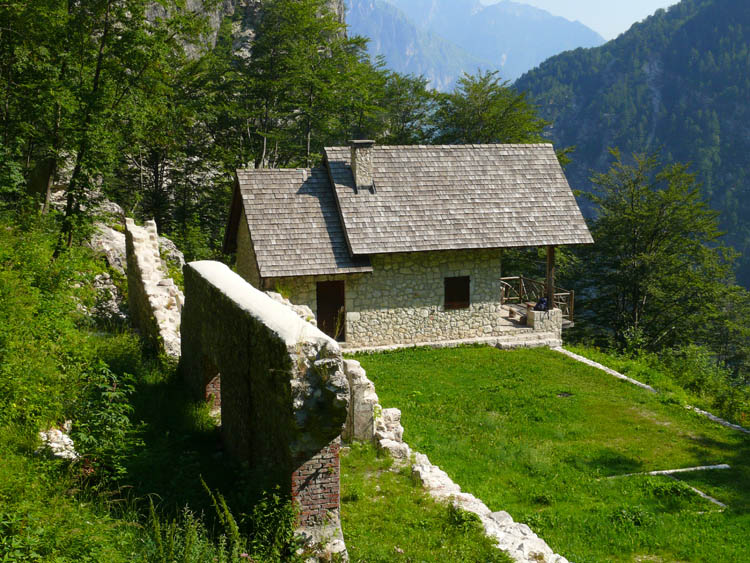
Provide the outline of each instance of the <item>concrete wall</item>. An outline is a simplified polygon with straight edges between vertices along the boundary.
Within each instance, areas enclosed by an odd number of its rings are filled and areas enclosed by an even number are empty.
[[[369,346],[495,336],[508,326],[500,320],[500,305],[501,250],[468,250],[379,255],[371,256],[373,272],[368,274],[271,279],[267,281],[269,287],[281,292],[294,303],[307,305],[317,313],[316,282],[335,279],[346,279],[346,345],[351,346]],[[471,304],[468,309],[446,310],[444,306],[444,277],[471,276],[470,289]]]
[[[349,393],[338,344],[292,311],[251,286],[226,266],[215,262],[193,262],[184,268],[186,298],[182,320],[182,352],[180,371],[196,400],[205,400],[207,387],[218,372],[220,376],[221,414],[223,438],[228,452],[258,470],[267,470],[300,505],[300,526],[338,526],[339,508],[339,437],[348,413]]]

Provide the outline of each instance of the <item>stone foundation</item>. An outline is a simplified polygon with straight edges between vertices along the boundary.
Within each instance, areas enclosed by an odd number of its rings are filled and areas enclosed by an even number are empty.
[[[339,345],[315,327],[301,319],[293,310],[254,288],[224,265],[216,262],[193,262],[184,268],[186,298],[182,321],[182,355],[179,370],[196,400],[205,400],[207,388],[220,372],[222,433],[226,449],[233,456],[248,463],[251,468],[277,476],[277,484],[295,500],[300,512],[299,524],[306,536],[316,541],[325,537],[331,551],[341,552],[343,545],[339,519],[339,437],[348,413],[349,393]]]
[[[184,296],[172,279],[167,276],[159,252],[159,239],[155,222],[147,221],[144,227],[136,226],[132,219],[127,218],[125,222],[126,230],[126,244],[129,312],[132,323],[155,348],[162,350],[172,357],[180,357],[180,332],[181,312],[184,301]]]

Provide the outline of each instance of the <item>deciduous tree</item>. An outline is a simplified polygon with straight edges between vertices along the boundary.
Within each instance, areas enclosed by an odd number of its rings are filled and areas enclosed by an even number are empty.
[[[612,150],[613,161],[609,170],[591,178],[598,190],[590,198],[597,208],[590,228],[596,242],[585,254],[585,282],[589,299],[586,307],[593,323],[613,329],[619,343],[635,338],[645,348],[656,349],[695,342],[704,343],[723,317],[724,296],[733,284],[732,269],[733,251],[722,245],[717,213],[707,206],[693,177],[685,164],[662,164],[657,155],[634,155],[632,163],[626,162],[617,150]]]

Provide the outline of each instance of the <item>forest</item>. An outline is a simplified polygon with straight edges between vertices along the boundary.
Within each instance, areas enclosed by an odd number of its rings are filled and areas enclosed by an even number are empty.
[[[527,76],[513,87],[494,72],[465,74],[450,94],[429,90],[425,78],[388,71],[384,60],[369,58],[364,37],[351,36],[325,0],[266,0],[217,23],[209,16],[220,2],[205,0],[196,12],[179,0],[10,0],[0,4],[0,448],[9,455],[0,456],[0,554],[16,552],[19,562],[50,548],[49,530],[23,515],[45,509],[47,491],[84,504],[98,495],[114,499],[103,516],[61,500],[63,518],[95,521],[96,532],[80,544],[65,544],[63,561],[167,560],[165,547],[202,550],[195,560],[243,560],[240,554],[257,553],[259,560],[289,560],[292,513],[275,492],[259,490],[255,508],[242,516],[239,529],[227,506],[248,500],[218,493],[215,485],[238,468],[211,469],[198,452],[212,451],[208,414],[180,402],[172,364],[143,350],[136,336],[121,326],[99,326],[81,313],[93,303],[92,280],[106,268],[84,245],[92,231],[97,201],[109,198],[138,220],[155,219],[161,232],[171,238],[189,259],[233,260],[221,252],[235,170],[244,167],[310,167],[320,163],[322,148],[365,138],[386,144],[542,143],[552,130],[559,158],[575,189],[583,174],[592,189],[582,192],[595,245],[559,250],[559,284],[577,291],[576,326],[564,339],[635,363],[643,370],[669,374],[676,402],[689,395],[728,420],[743,424],[750,401],[750,293],[736,281],[742,246],[744,172],[727,173],[725,165],[746,134],[718,125],[722,136],[709,134],[717,119],[709,104],[701,114],[679,98],[673,108],[683,108],[652,130],[643,107],[652,108],[648,83],[616,82],[607,94],[584,106],[589,122],[608,123],[604,154],[564,134],[579,116],[561,108],[563,99],[577,94],[559,78],[578,76],[577,87],[585,89],[601,78],[589,72],[629,61],[639,69],[650,59],[640,42],[623,37],[598,50],[569,53],[541,67],[538,84]],[[747,111],[746,92],[726,77],[747,52],[739,22],[721,42],[732,47],[719,56],[712,45],[698,46],[686,64],[704,69],[705,90],[730,103],[739,122]],[[73,476],[30,455],[39,428],[72,418],[82,421],[74,436],[91,461]],[[504,250],[503,275],[543,276],[542,249]],[[685,0],[678,9],[656,18],[660,36],[670,36],[667,25],[715,3],[727,8],[720,0]],[[183,507],[186,502],[212,513],[222,535],[209,533],[196,514]],[[197,489],[181,490],[188,474],[206,476]],[[717,9],[705,22],[726,25],[731,13]],[[682,28],[671,47],[674,57],[690,33]],[[101,551],[119,542],[128,547],[115,557]],[[123,528],[109,520],[114,514],[139,524]],[[543,105],[534,105],[523,89],[528,88]],[[13,537],[28,542],[13,548]],[[154,504],[152,490],[164,492]],[[642,26],[636,33],[658,33]],[[38,488],[29,486],[41,474]]]
[[[747,156],[750,145],[748,130],[748,101],[750,93],[750,4],[731,0],[684,0],[666,10],[660,10],[616,39],[600,47],[570,51],[551,58],[519,79],[514,86],[527,93],[539,107],[540,115],[555,125],[544,133],[557,144],[576,147],[575,160],[567,170],[571,184],[590,192],[592,171],[601,171],[609,160],[609,147],[617,147],[626,154],[634,152],[660,152],[664,160],[690,163],[707,201],[721,213],[720,226],[727,234],[726,241],[742,253],[736,264],[738,279],[746,287],[750,287],[748,181],[750,177]]]
[[[179,2],[165,3],[163,11],[154,11],[149,0],[99,1],[90,2],[13,2],[3,7],[5,26],[0,35],[0,49],[3,53],[0,83],[2,140],[0,159],[4,200],[20,202],[31,196],[44,207],[52,191],[66,186],[65,245],[85,217],[86,199],[96,192],[112,199],[138,218],[155,218],[161,231],[174,239],[190,258],[216,255],[222,235],[234,170],[241,167],[308,167],[318,163],[323,146],[344,144],[351,138],[369,138],[389,144],[466,141],[465,127],[483,127],[477,124],[455,125],[454,105],[468,103],[497,116],[507,107],[518,107],[519,122],[496,126],[509,130],[480,132],[481,138],[515,141],[532,132],[538,136],[542,122],[526,108],[525,100],[490,73],[463,79],[455,96],[428,91],[425,79],[386,71],[382,60],[371,60],[366,54],[364,37],[347,37],[344,24],[326,10],[325,0],[265,1],[262,16],[247,30],[240,14],[221,23],[215,46],[205,40],[210,31],[207,14],[179,9]],[[255,35],[251,46],[238,42],[237,27]]]

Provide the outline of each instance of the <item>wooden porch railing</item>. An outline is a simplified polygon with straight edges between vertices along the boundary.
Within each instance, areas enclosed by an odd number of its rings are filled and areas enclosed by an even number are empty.
[[[544,282],[519,276],[501,278],[502,293],[501,300],[501,304],[512,303],[516,303],[522,305],[527,302],[536,302],[546,294]],[[554,306],[562,311],[563,318],[571,323],[573,322],[575,297],[574,291],[556,287],[554,295]]]

